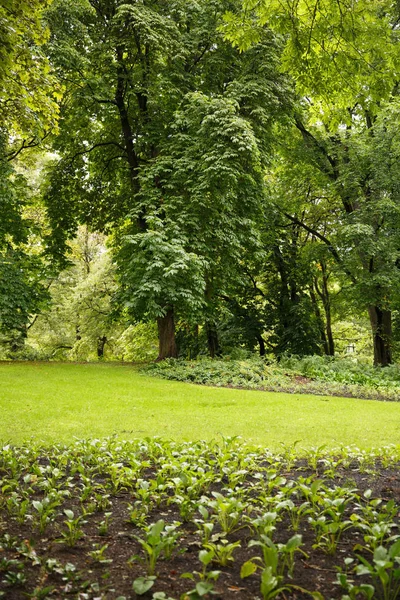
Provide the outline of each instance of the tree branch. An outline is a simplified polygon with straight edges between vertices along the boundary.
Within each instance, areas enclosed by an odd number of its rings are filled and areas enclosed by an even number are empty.
[[[333,257],[334,257],[337,263],[342,267],[344,271],[350,278],[353,283],[356,283],[356,279],[352,273],[348,270],[336,249],[330,241],[330,240],[316,230],[294,217],[287,213],[283,212],[281,213],[291,221],[299,225],[307,231],[319,239],[326,244]]]

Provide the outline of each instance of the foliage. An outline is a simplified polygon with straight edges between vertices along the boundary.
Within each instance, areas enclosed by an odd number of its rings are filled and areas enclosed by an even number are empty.
[[[397,388],[400,383],[400,369],[398,365],[392,365],[385,369],[377,368],[370,365],[362,360],[347,358],[342,359],[329,357],[322,357],[312,356],[299,358],[297,357],[286,357],[282,359],[281,364],[282,368],[291,370],[305,376],[328,382],[338,382],[346,384],[356,384],[378,389],[384,389]]]
[[[4,339],[3,343],[10,344],[13,351],[19,347],[25,337],[30,319],[45,306],[48,296],[43,280],[46,274],[46,270],[37,247],[37,226],[32,219],[28,218],[25,213],[29,200],[27,183],[24,177],[16,172],[4,157],[5,147],[5,136],[0,134],[0,211],[2,215],[0,226],[0,333]]]
[[[242,55],[224,41],[217,28],[225,10],[240,6],[231,0],[191,2],[144,2],[139,17],[136,2],[71,3],[65,0],[56,0],[48,12],[51,35],[49,54],[62,79],[68,79],[68,101],[63,108],[61,132],[54,144],[61,157],[50,173],[45,199],[52,230],[49,236],[49,249],[59,260],[65,251],[67,238],[73,236],[79,223],[85,223],[95,230],[113,231],[121,285],[120,301],[134,319],[155,320],[175,312],[189,322],[213,321],[218,310],[218,297],[240,280],[242,255],[260,247],[256,227],[263,190],[262,171],[271,150],[273,128],[291,102],[289,88],[278,70],[279,40],[266,31],[257,47]],[[77,30],[81,34],[76,48]]]
[[[120,2],[116,0],[23,0],[15,7],[7,0],[0,9],[0,106],[2,110],[0,162],[0,271],[0,328],[17,350],[29,334],[30,344],[18,356],[85,359],[100,358],[153,357],[152,332],[157,321],[160,360],[166,356],[194,357],[207,351],[212,357],[230,353],[235,347],[280,357],[287,355],[334,354],[348,339],[341,324],[369,320],[375,365],[391,365],[399,347],[400,254],[399,165],[399,5],[388,0],[295,0],[225,0]],[[100,252],[90,273],[81,270],[70,249],[82,235],[82,225],[94,236],[107,235],[107,252]],[[46,305],[48,285],[54,305],[45,318],[38,316]],[[148,345],[142,352],[136,341],[124,348],[133,331]],[[344,378],[345,385],[360,385]]]
[[[0,127],[6,127],[13,136],[23,137],[30,136],[30,140],[24,139],[21,145],[27,147],[34,145],[36,136],[42,136],[45,130],[56,125],[58,109],[56,100],[60,98],[61,91],[55,80],[48,60],[43,53],[43,45],[48,38],[49,32],[43,20],[43,13],[52,0],[22,0],[16,3],[11,0],[5,0],[0,7],[0,108],[1,118]],[[18,142],[12,145],[18,147]],[[9,153],[13,154],[14,147]]]
[[[233,43],[243,49],[256,42],[265,24],[284,36],[285,46],[282,57],[282,67],[293,79],[300,99],[293,116],[293,139],[298,141],[296,150],[287,132],[283,131],[283,151],[270,175],[274,187],[281,191],[276,194],[280,206],[282,197],[282,173],[290,188],[283,192],[284,208],[279,207],[289,221],[300,226],[319,243],[323,242],[335,263],[335,269],[348,293],[349,300],[362,311],[368,310],[374,346],[374,363],[384,365],[392,363],[392,311],[396,309],[398,293],[398,230],[399,217],[396,186],[389,182],[391,169],[381,167],[381,160],[387,161],[395,151],[390,130],[379,124],[387,112],[387,103],[395,107],[398,102],[399,45],[397,26],[399,5],[386,1],[360,2],[351,5],[345,0],[327,0],[308,2],[283,1],[261,2],[244,1],[242,15],[227,14],[223,31]],[[288,167],[291,173],[287,179],[285,172]],[[299,194],[298,189],[302,184],[305,190]]]
[[[361,398],[377,398],[398,400],[400,389],[400,369],[396,364],[384,369],[373,367],[362,361],[352,359],[312,356],[307,357],[283,356],[279,363],[259,358],[236,360],[212,360],[203,358],[197,361],[167,360],[162,363],[152,364],[145,367],[145,372],[168,379],[215,386],[236,387],[247,389],[259,389],[321,394],[348,395]]]

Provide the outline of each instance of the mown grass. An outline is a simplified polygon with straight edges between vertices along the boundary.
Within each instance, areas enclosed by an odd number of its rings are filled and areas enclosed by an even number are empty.
[[[47,443],[70,442],[77,438],[96,438],[116,434],[126,439],[159,436],[180,441],[215,438],[219,436],[241,436],[245,442],[263,444],[271,448],[278,448],[280,443],[291,444],[298,440],[300,446],[309,447],[325,444],[329,447],[354,444],[362,448],[367,448],[400,443],[400,403],[385,402],[334,397],[262,392],[246,390],[212,388],[154,378],[140,373],[132,366],[112,364],[5,363],[0,365],[0,441],[5,442],[20,443],[32,438]]]

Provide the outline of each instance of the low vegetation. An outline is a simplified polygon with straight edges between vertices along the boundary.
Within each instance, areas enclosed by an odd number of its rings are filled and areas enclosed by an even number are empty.
[[[283,357],[279,363],[271,360],[254,357],[240,360],[212,360],[204,358],[200,360],[170,360],[148,365],[145,369],[147,373],[167,379],[209,385],[301,393],[343,396],[374,399],[400,400],[400,365],[392,365],[384,369],[374,367],[362,360],[357,359],[316,356],[296,357]]]
[[[8,600],[64,598],[95,599],[116,599],[193,600],[203,598],[270,600],[274,598],[354,599],[395,600],[400,594],[400,546],[398,488],[396,476],[400,458],[400,447],[388,446],[377,452],[365,452],[353,447],[329,453],[321,447],[300,451],[292,444],[273,455],[264,449],[246,447],[233,437],[216,442],[172,443],[155,438],[131,442],[110,438],[106,440],[77,441],[71,446],[56,445],[45,448],[37,445],[3,446],[0,451],[0,596]]]

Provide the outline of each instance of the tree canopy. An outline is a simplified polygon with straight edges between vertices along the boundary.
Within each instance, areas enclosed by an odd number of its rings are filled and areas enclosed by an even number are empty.
[[[109,339],[112,318],[123,328],[135,323],[157,323],[160,359],[206,348],[212,357],[235,345],[275,355],[325,353],[331,355],[343,344],[340,333],[351,320],[354,332],[369,321],[375,365],[388,365],[397,353],[400,250],[398,171],[399,69],[399,6],[388,0],[261,0],[140,0],[57,0],[41,3],[26,0],[17,6],[6,2],[0,10],[3,61],[0,70],[0,106],[2,110],[2,174],[0,240],[3,275],[0,297],[0,323],[4,331],[29,327],[43,309],[54,284],[53,302],[61,302],[55,273],[75,268],[70,242],[85,228],[92,235],[104,235],[101,251],[113,267],[98,266],[91,277],[74,280],[78,302],[92,292],[93,315],[83,311],[81,327],[87,322],[87,336],[102,354],[100,339]],[[31,153],[41,156],[40,185],[30,184]],[[106,301],[97,282],[103,276],[111,282]],[[108,316],[94,327],[98,308]],[[18,307],[10,298],[19,297]]]

